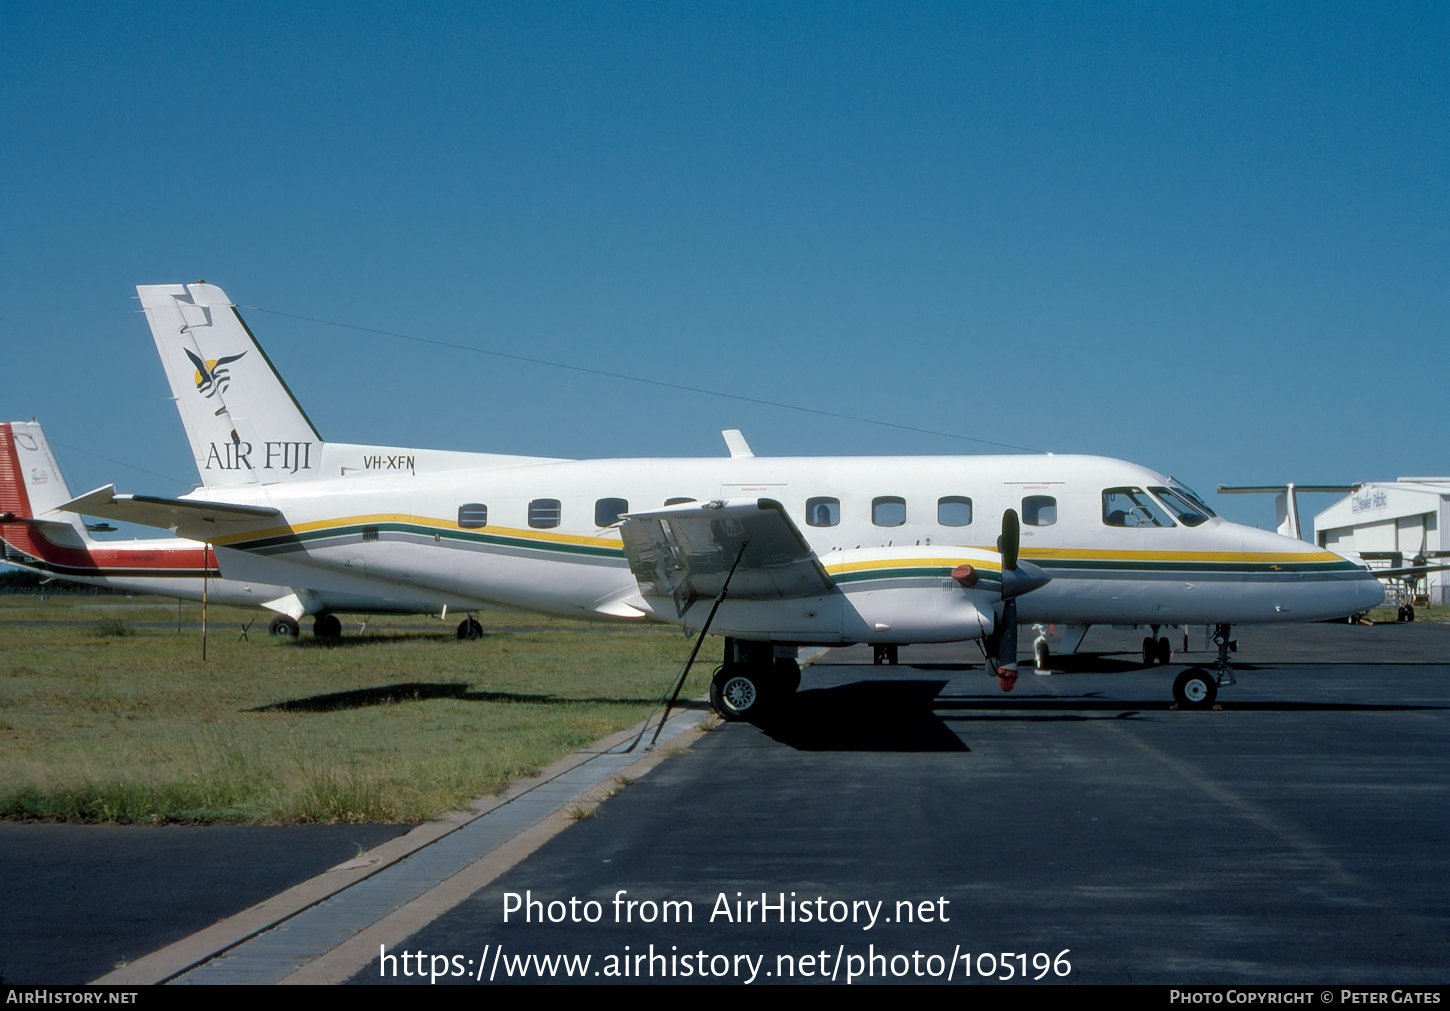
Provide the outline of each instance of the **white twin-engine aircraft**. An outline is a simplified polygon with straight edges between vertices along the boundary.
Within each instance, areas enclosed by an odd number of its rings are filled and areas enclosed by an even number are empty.
[[[178,500],[119,494],[109,485],[67,503],[71,511],[158,526],[213,545],[224,576],[329,594],[433,600],[456,607],[499,606],[577,618],[662,621],[726,636],[725,664],[712,685],[712,700],[726,719],[753,717],[799,682],[798,646],[869,643],[891,653],[900,644],[980,640],[1005,690],[1016,680],[1018,622],[1142,624],[1154,628],[1192,623],[1217,624],[1221,652],[1214,672],[1193,668],[1179,675],[1173,691],[1181,706],[1209,706],[1220,684],[1233,684],[1227,637],[1232,623],[1325,620],[1365,611],[1384,600],[1381,585],[1366,569],[1313,545],[1222,520],[1188,489],[1152,471],[1114,459],[1054,455],[890,458],[758,458],[738,432],[725,432],[730,458],[581,461],[325,443],[220,287],[201,283],[137,287],[205,487]],[[1146,651],[1168,661],[1167,639],[1145,640]]]

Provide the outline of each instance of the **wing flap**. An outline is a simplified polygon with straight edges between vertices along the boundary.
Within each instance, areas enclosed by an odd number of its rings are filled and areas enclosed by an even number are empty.
[[[681,608],[691,600],[717,596],[738,559],[728,593],[732,599],[765,600],[815,596],[829,592],[835,584],[780,503],[766,498],[692,503],[626,515],[620,528],[625,552],[643,595],[674,598]]]

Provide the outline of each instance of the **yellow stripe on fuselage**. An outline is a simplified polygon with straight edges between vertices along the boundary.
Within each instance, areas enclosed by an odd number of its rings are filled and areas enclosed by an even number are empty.
[[[408,514],[371,514],[328,519],[230,535],[214,540],[214,544],[226,544],[343,528],[351,526],[396,523],[442,530],[465,530],[454,521]],[[547,532],[535,529],[510,528],[490,525],[483,528],[468,528],[468,532],[475,532],[511,538],[596,547],[619,547],[619,537],[606,538]]]
[[[824,564],[826,571],[833,574],[868,570],[925,567],[938,567],[953,568],[964,563],[989,571],[1000,571],[1000,564],[996,565],[974,558],[957,557],[928,557],[883,559],[831,564]]]

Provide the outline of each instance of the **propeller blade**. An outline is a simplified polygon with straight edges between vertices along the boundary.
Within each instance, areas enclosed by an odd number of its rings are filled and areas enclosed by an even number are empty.
[[[1003,611],[1000,621],[1000,636],[998,640],[998,654],[996,658],[997,674],[1000,688],[1005,692],[1011,692],[1016,684],[1018,676],[1017,663],[1017,615],[1016,600],[1008,599],[1003,602]]]
[[[1020,523],[1018,515],[1015,509],[1008,509],[1004,514],[1002,524],[1002,534],[998,541],[998,550],[1002,557],[1003,570],[1013,570],[1017,569],[1020,543]]]

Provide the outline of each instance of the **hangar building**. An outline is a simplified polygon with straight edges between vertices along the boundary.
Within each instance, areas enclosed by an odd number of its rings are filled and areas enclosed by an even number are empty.
[[[1314,517],[1315,543],[1333,551],[1359,554],[1372,567],[1390,568],[1413,564],[1420,554],[1433,564],[1450,556],[1450,477],[1401,477],[1395,482],[1375,482],[1365,484]],[[1430,603],[1450,603],[1450,572],[1429,572],[1416,594],[1426,594]]]

